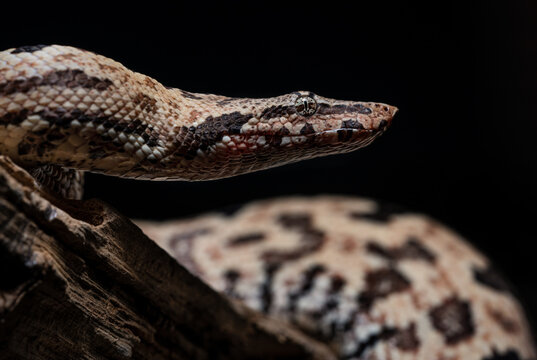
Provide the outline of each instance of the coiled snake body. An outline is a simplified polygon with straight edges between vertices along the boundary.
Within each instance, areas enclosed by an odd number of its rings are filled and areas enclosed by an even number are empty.
[[[254,204],[231,216],[211,215],[188,221],[155,224],[139,222],[144,230],[187,267],[217,289],[244,301],[247,305],[290,322],[329,343],[342,359],[530,359],[536,357],[528,327],[518,302],[490,266],[488,260],[447,229],[423,216],[390,210],[367,200],[326,197],[313,199],[284,199]],[[0,152],[26,168],[48,189],[67,197],[79,198],[82,192],[80,171],[93,171],[115,176],[163,180],[208,180],[240,174],[317,156],[351,151],[367,145],[388,127],[397,109],[386,104],[333,100],[304,91],[266,99],[242,99],[194,93],[168,88],[105,57],[69,46],[25,46],[0,52]]]

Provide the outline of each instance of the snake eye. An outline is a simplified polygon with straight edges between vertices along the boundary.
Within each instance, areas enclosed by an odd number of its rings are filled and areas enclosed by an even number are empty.
[[[305,95],[298,97],[295,103],[295,106],[297,113],[303,116],[310,116],[314,114],[316,112],[317,108],[317,103],[313,97]]]

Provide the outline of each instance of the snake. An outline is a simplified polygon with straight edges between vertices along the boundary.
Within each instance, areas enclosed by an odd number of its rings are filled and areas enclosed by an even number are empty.
[[[285,322],[329,346],[339,359],[422,359],[531,360],[537,357],[527,316],[509,284],[488,259],[460,235],[432,219],[394,206],[354,197],[319,196],[310,198],[294,197],[260,201],[226,212],[215,212],[189,219],[160,222],[137,221],[139,227],[188,270],[225,296],[242,302],[252,309]],[[130,70],[110,58],[74,47],[58,45],[34,45],[0,51],[0,152],[31,173],[44,190],[63,198],[81,199],[84,171],[135,179],[199,181],[229,177],[316,157],[353,151],[368,145],[388,129],[398,109],[385,103],[339,100],[323,97],[306,90],[268,98],[240,98],[190,92],[165,86],[150,77]]]

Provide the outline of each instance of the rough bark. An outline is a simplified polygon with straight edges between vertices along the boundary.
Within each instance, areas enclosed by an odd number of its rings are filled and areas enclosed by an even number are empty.
[[[280,323],[262,316],[224,298],[192,275],[148,238],[129,220],[102,202],[95,200],[79,201],[59,200],[40,191],[32,178],[8,159],[0,156],[0,359],[7,359],[223,359],[334,359],[332,353],[323,345]]]

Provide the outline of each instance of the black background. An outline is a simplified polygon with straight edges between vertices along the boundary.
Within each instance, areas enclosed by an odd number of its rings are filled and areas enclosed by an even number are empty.
[[[377,198],[431,215],[458,230],[492,258],[517,287],[533,318],[537,315],[537,260],[535,255],[537,182],[536,116],[537,84],[537,3],[533,1],[484,1],[479,2],[337,1],[284,3],[255,1],[175,4],[155,1],[113,7],[110,3],[74,2],[67,6],[21,4],[19,9],[2,8],[0,48],[52,43],[73,45],[111,57],[130,68],[156,78],[164,84],[189,91],[251,97],[274,96],[296,90],[310,90],[327,97],[385,102],[401,108],[390,130],[373,145],[355,153],[318,159],[234,178],[210,182],[140,182],[94,175],[87,176],[87,197],[101,197],[129,216],[160,219],[191,215],[256,199],[292,194],[336,193]]]

